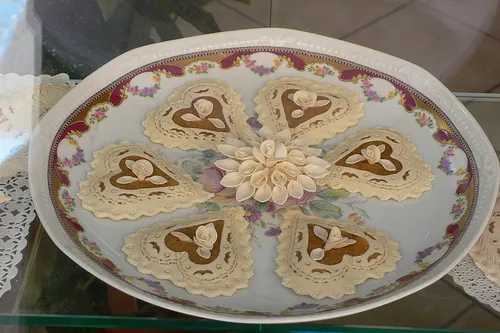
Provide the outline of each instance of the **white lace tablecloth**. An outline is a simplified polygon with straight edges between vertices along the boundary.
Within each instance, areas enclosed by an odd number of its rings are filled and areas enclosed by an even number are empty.
[[[469,295],[475,298],[479,301],[490,306],[495,310],[500,312],[500,286],[488,279],[482,271],[478,268],[470,255],[467,255],[449,274],[452,276],[455,283],[463,287],[464,291]]]
[[[11,288],[11,282],[18,272],[18,265],[22,258],[22,251],[25,247],[30,224],[36,217],[28,184],[27,168],[28,164],[28,147],[31,134],[38,120],[63,96],[75,85],[71,83],[67,74],[59,74],[55,76],[43,76],[35,77],[31,75],[20,76],[16,74],[0,75],[0,297]]]
[[[30,224],[36,216],[31,197],[28,185],[28,173],[19,173],[13,177],[0,179],[0,187],[8,198],[10,199],[0,204],[0,297],[12,287],[10,281],[18,274],[17,264],[22,260],[22,251],[25,247],[27,243],[26,238],[28,234]]]

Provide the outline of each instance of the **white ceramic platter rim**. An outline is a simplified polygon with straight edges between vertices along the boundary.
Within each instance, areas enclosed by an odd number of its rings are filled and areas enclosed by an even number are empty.
[[[406,61],[363,47],[317,35],[290,30],[269,28],[229,32],[196,37],[156,44],[130,51],[113,60],[85,79],[77,88],[66,95],[42,120],[36,128],[30,147],[30,186],[38,213],[49,235],[61,249],[66,254],[81,266],[107,283],[132,295],[156,305],[188,314],[212,319],[245,323],[283,323],[322,320],[352,314],[385,304],[410,294],[436,281],[454,266],[468,251],[478,238],[491,213],[498,189],[499,176],[498,165],[493,149],[482,130],[461,103],[436,79],[426,71]],[[428,98],[446,114],[466,141],[474,155],[477,166],[479,187],[475,212],[462,238],[445,258],[415,282],[388,295],[366,303],[332,311],[315,314],[289,316],[257,317],[225,314],[196,309],[163,301],[156,297],[150,296],[125,283],[105,274],[97,264],[89,261],[85,254],[77,249],[60,224],[50,198],[48,183],[48,167],[47,162],[50,151],[50,145],[62,124],[71,113],[102,89],[113,83],[117,78],[155,61],[191,53],[249,46],[284,47],[319,53],[344,59],[383,72],[410,85]]]

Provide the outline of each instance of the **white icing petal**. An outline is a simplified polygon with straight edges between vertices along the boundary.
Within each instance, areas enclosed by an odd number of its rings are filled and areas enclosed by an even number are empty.
[[[300,150],[306,155],[311,156],[317,156],[321,154],[322,150],[321,148],[305,147]]]
[[[287,189],[289,196],[299,199],[302,198],[302,197],[304,193],[304,189],[300,183],[298,181],[294,180],[290,180],[287,186]]]
[[[346,237],[345,237],[333,242],[327,242],[324,247],[324,250],[327,251],[331,249],[337,249],[345,247],[353,244],[356,243],[356,240],[350,239]]]
[[[161,185],[167,183],[167,179],[161,176],[159,176],[155,175],[147,178],[144,180],[151,182],[153,184],[157,185]]]
[[[216,166],[220,169],[229,172],[233,172],[238,171],[239,167],[240,167],[240,163],[232,159],[222,159],[224,160],[220,160],[214,161],[215,166]]]
[[[379,145],[377,147],[380,151],[380,153],[383,153],[385,150],[385,145],[383,144]]]
[[[272,190],[272,198],[273,202],[279,205],[281,205],[285,203],[288,198],[288,192],[285,186],[279,185],[278,186],[274,186],[274,188]]]
[[[342,240],[341,230],[337,227],[332,227],[329,235],[328,236],[328,241]]]
[[[288,180],[287,176],[283,173],[278,170],[275,169],[271,174],[270,178],[272,183],[275,185],[282,185],[284,186]]]
[[[267,202],[271,197],[272,193],[271,188],[268,184],[264,184],[264,185],[257,189],[254,194],[254,199],[260,202]]]
[[[345,162],[347,164],[354,164],[359,162],[362,161],[366,160],[365,157],[359,154],[354,154],[347,158]]]
[[[138,179],[134,177],[128,176],[123,176],[116,179],[116,182],[119,184],[128,184],[133,182],[138,181]]]
[[[238,172],[230,172],[232,173],[228,173],[221,179],[220,184],[226,187],[230,187],[230,188],[234,187],[238,187],[239,185],[243,183],[245,177],[241,174]]]
[[[331,165],[331,164],[324,160],[320,158],[314,156],[310,156],[305,159],[305,164],[314,164],[322,167],[326,169],[328,169]]]
[[[199,121],[202,119],[195,115],[190,113],[186,113],[186,114],[181,115],[181,119],[185,121]]]
[[[232,145],[239,148],[244,147],[246,147],[246,143],[238,139],[234,138],[228,138],[227,140],[227,144]]]
[[[253,155],[252,148],[250,147],[242,147],[237,149],[234,156],[238,159],[241,160],[253,159],[254,156]]]
[[[257,171],[259,171],[263,169],[263,165],[259,163],[252,160],[244,160],[239,167],[238,172],[242,174],[246,177],[248,177],[255,173]]]
[[[320,248],[315,248],[317,249],[313,249],[310,254],[312,260],[318,261],[324,258],[324,250]]]
[[[264,139],[264,140],[273,138],[274,134],[274,133],[269,127],[265,126],[263,126],[259,131],[259,133],[260,137]]]
[[[217,149],[224,155],[228,157],[235,157],[235,152],[237,151],[238,147],[228,144],[219,144],[218,146],[217,144]]]
[[[329,236],[327,230],[324,228],[316,225],[313,227],[313,231],[316,236],[320,238],[323,242],[327,242]]]
[[[274,137],[275,142],[280,142],[286,145],[289,141],[291,137],[291,133],[290,129],[287,128],[275,134]]]
[[[287,156],[287,150],[284,143],[280,142],[279,142],[277,143],[276,144],[276,148],[275,152],[274,157],[276,160],[285,160]]]
[[[193,243],[193,240],[189,237],[183,233],[174,231],[170,234],[178,238],[179,240],[190,243]]]
[[[306,140],[302,139],[295,139],[291,141],[290,141],[288,145],[288,147],[300,148],[304,148],[308,145]]]
[[[261,153],[260,148],[254,146],[252,149],[253,156],[261,163],[264,164],[266,163],[266,157]]]
[[[288,161],[296,165],[304,165],[305,163],[305,155],[300,151],[296,149],[294,149],[290,151],[287,156],[287,161]]]
[[[125,163],[126,167],[130,169],[132,168],[132,166],[135,162],[132,160],[126,160]]]
[[[309,164],[304,167],[304,172],[309,176],[312,178],[321,178],[327,175],[329,172],[328,170],[324,168],[317,165]]]
[[[205,259],[207,259],[211,257],[211,253],[210,250],[205,249],[202,247],[198,247],[196,251],[199,256]]]
[[[283,172],[292,177],[296,177],[300,174],[300,170],[298,167],[291,163],[286,161],[279,163],[279,167]]]
[[[223,129],[226,127],[223,121],[217,118],[208,118],[208,119],[216,128]]]
[[[297,181],[301,184],[305,191],[312,192],[316,192],[316,185],[314,181],[311,177],[304,175],[300,175],[297,177]]]
[[[263,185],[267,183],[268,177],[268,173],[267,169],[259,171],[258,171],[253,174],[250,178],[250,182],[253,187],[258,188],[262,187]]]
[[[236,192],[236,200],[240,202],[248,199],[254,195],[255,189],[250,183],[249,181],[242,183],[238,188]]]
[[[303,116],[304,115],[304,111],[300,109],[299,109],[292,111],[291,115],[293,119],[294,118],[299,118]]]
[[[396,169],[395,165],[389,160],[385,159],[381,159],[377,162],[380,164],[388,171],[395,171]]]
[[[312,106],[315,107],[319,107],[328,105],[330,102],[330,100],[319,100]]]

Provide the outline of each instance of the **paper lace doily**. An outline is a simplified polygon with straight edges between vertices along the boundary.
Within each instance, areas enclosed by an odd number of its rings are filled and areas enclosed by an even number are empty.
[[[16,266],[22,259],[22,251],[27,244],[26,237],[28,233],[30,224],[36,216],[28,186],[28,177],[27,173],[18,173],[16,176],[0,180],[0,187],[4,192],[11,199],[0,204],[0,296],[12,288],[10,282],[17,274],[18,270]]]

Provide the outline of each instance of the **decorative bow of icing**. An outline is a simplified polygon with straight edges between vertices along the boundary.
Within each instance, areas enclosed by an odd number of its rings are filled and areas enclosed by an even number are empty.
[[[200,121],[205,118],[210,121],[215,127],[220,128],[225,128],[225,125],[223,121],[217,118],[208,117],[212,114],[214,108],[213,103],[205,99],[198,99],[194,104],[195,110],[199,113],[199,117],[193,114],[189,113],[184,114],[180,117],[185,121],[193,122]]]
[[[379,163],[385,169],[389,171],[395,171],[396,169],[395,165],[390,161],[386,159],[381,159],[381,153],[383,153],[385,149],[385,145],[381,145],[377,146],[371,145],[366,148],[361,150],[361,154],[355,154],[351,156],[346,160],[346,164],[354,164],[366,160],[370,164],[374,164]]]
[[[120,184],[127,184],[132,183],[138,181],[147,181],[153,183],[151,184],[160,185],[167,183],[167,179],[161,176],[152,176],[154,169],[152,163],[145,159],[141,159],[136,161],[128,160],[125,161],[125,165],[132,171],[135,177],[131,176],[122,176],[115,181]]]
[[[293,100],[295,104],[301,108],[296,110],[292,111],[291,116],[294,118],[299,118],[303,116],[305,111],[309,108],[314,107],[318,107],[325,106],[331,102],[328,100],[317,100],[317,95],[315,92],[303,90],[298,90],[293,94],[289,94],[289,98]]]
[[[196,244],[198,247],[196,251],[199,256],[205,259],[210,258],[212,249],[218,237],[217,232],[213,223],[210,223],[205,226],[199,226],[196,230],[195,235],[192,239],[185,234],[180,232],[172,232],[171,234],[176,237],[180,240],[186,242]]]
[[[318,261],[324,258],[325,252],[331,249],[337,249],[345,247],[352,244],[356,243],[356,240],[350,239],[347,237],[342,237],[340,229],[337,227],[332,227],[330,233],[324,228],[318,226],[314,226],[313,231],[315,235],[321,239],[324,243],[323,248],[316,248],[311,251],[310,255],[313,260]]]
[[[325,177],[329,172],[330,164],[317,156],[321,153],[321,149],[308,146],[306,141],[301,139],[291,140],[291,133],[289,128],[274,134],[269,128],[264,126],[260,130],[258,135],[251,131],[247,132],[242,140],[233,138],[229,138],[226,144],[217,145],[218,150],[229,158],[213,162],[217,167],[226,172],[225,176],[221,179],[220,184],[226,187],[237,188],[236,195],[237,201],[243,201],[252,197],[259,202],[265,202],[271,200],[277,204],[284,204],[289,196],[295,198],[301,198],[305,191],[316,192],[316,185],[313,179]]]

